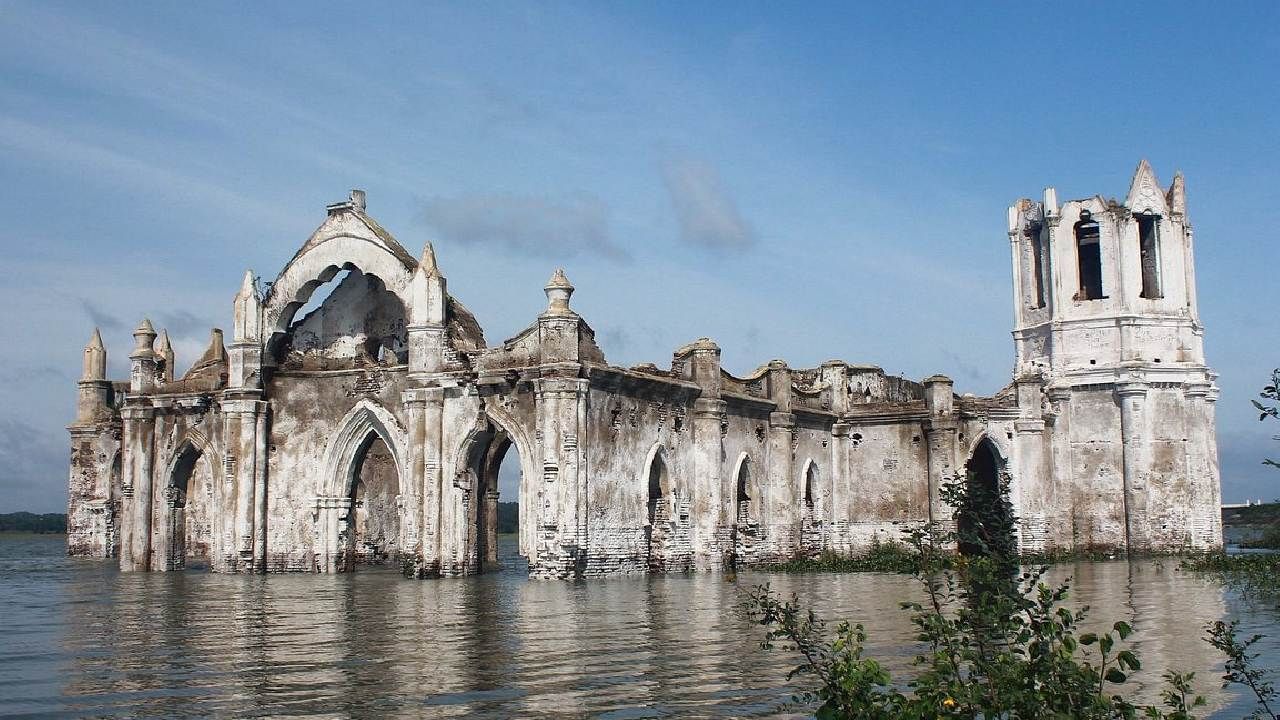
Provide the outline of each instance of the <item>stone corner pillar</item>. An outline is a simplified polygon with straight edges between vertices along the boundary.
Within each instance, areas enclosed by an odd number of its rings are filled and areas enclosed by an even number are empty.
[[[122,435],[122,537],[120,555],[120,570],[125,571],[150,571],[151,545],[153,526],[153,477],[155,426],[156,410],[145,396],[130,396],[120,414],[123,422]]]
[[[536,515],[538,532],[536,557],[530,557],[530,574],[534,577],[569,578],[579,573],[588,549],[587,526],[587,484],[586,450],[582,444],[586,428],[586,415],[589,380],[577,377],[553,376],[539,378],[535,383],[537,456],[542,470],[542,478],[537,494],[539,504]]]
[[[1120,407],[1121,430],[1123,461],[1123,489],[1125,524],[1125,542],[1127,550],[1131,552],[1150,549],[1149,525],[1147,497],[1149,426],[1146,404],[1149,384],[1143,379],[1129,377],[1116,383],[1115,391]]]

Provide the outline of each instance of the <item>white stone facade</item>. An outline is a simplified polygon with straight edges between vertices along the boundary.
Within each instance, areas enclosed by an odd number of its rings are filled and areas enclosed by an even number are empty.
[[[836,361],[801,370],[774,360],[743,379],[722,370],[719,347],[704,338],[675,351],[670,368],[608,366],[589,325],[569,306],[573,287],[559,270],[544,289],[548,306],[524,332],[490,348],[475,318],[451,295],[429,244],[417,260],[366,214],[363,192],[328,208],[328,217],[264,292],[249,272],[236,297],[232,344],[215,329],[208,351],[182,379],[175,379],[169,342],[146,322],[136,330],[130,380],[108,382],[100,337],[88,345],[72,442],[69,553],[118,558],[125,570],[173,570],[199,562],[223,572],[337,572],[368,562],[395,562],[415,576],[472,574],[494,562],[498,467],[512,445],[520,455],[520,547],[536,577],[718,569],[822,552],[856,552],[917,522],[949,519],[938,486],[966,469],[1007,478],[1024,550],[1209,548],[1221,546],[1213,373],[1205,366],[1182,178],[1164,193],[1144,161],[1124,205],[1096,198],[1059,205],[1050,189],[1043,203],[1021,200],[1010,209],[1017,360],[1013,383],[989,399],[956,395],[943,375],[916,381],[885,375],[879,368]],[[343,274],[325,302],[300,317],[314,289]]]

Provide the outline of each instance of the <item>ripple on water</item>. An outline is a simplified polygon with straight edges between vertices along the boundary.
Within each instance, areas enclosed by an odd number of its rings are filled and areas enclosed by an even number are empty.
[[[0,607],[5,607],[6,631],[0,638],[0,715],[79,717],[598,717],[622,719],[668,717],[775,717],[796,715],[780,708],[795,691],[784,679],[795,660],[782,652],[759,649],[760,631],[736,610],[742,592],[761,582],[807,599],[823,617],[861,622],[867,628],[869,651],[901,677],[919,648],[898,602],[919,596],[912,579],[886,575],[775,575],[743,572],[730,582],[720,575],[612,578],[573,583],[527,581],[508,541],[501,572],[461,580],[407,581],[394,572],[375,570],[339,576],[230,576],[202,573],[120,574],[108,563],[64,558],[61,537],[0,537]],[[1224,718],[1240,716],[1248,701],[1217,689],[1217,657],[1200,639],[1204,622],[1239,616],[1246,631],[1270,634],[1261,650],[1271,666],[1280,656],[1275,607],[1259,606],[1211,582],[1178,572],[1172,564],[1108,562],[1054,568],[1050,580],[1074,576],[1072,605],[1089,604],[1094,625],[1122,619],[1133,623],[1145,670],[1133,681],[1140,692],[1154,699],[1163,669],[1197,670],[1201,690]]]

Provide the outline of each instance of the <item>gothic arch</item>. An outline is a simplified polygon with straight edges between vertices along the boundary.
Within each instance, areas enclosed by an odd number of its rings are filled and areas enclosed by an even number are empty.
[[[814,459],[808,458],[803,465],[800,474],[800,496],[805,509],[816,509],[820,507],[820,500],[823,495],[818,485],[821,480],[820,469]]]
[[[217,478],[217,473],[209,454],[209,443],[202,433],[195,430],[189,430],[177,444],[177,448],[170,459],[165,476],[167,486],[177,486],[177,477],[181,468],[179,463],[200,461],[204,463],[211,476]],[[190,457],[190,453],[195,453],[195,458]],[[180,488],[185,492],[185,487]]]
[[[392,455],[398,476],[403,479],[407,476],[405,472],[407,458],[405,432],[389,411],[367,399],[362,399],[348,412],[339,425],[339,429],[327,448],[322,466],[321,485],[317,490],[317,496],[337,498],[350,495],[355,479],[354,475],[361,452],[370,440],[371,434],[376,434],[387,446]]]
[[[651,506],[655,501],[670,503],[673,499],[674,485],[665,449],[661,443],[655,443],[647,454],[640,479],[642,486],[648,488],[646,498]],[[652,524],[655,507],[649,507],[648,522]]]
[[[734,480],[736,515],[741,519],[745,511],[747,519],[753,518],[759,501],[757,490],[752,475],[752,463],[748,454],[744,451],[739,456],[735,462],[732,476]]]
[[[308,244],[300,254],[294,257],[274,282],[264,302],[262,311],[264,339],[270,347],[287,331],[298,309],[304,306],[317,288],[331,280],[342,270],[358,269],[362,274],[375,276],[382,281],[387,291],[397,296],[407,311],[412,307],[410,284],[417,263],[410,257],[397,255],[377,238],[341,233]]]
[[[476,421],[452,452],[452,467],[456,478],[464,478],[469,482],[467,492],[474,492],[477,508],[485,490],[497,488],[497,465],[490,467],[494,462],[501,463],[509,446],[514,446],[519,459],[521,476],[517,499],[519,506],[519,551],[533,562],[536,549],[536,529],[539,510],[537,492],[538,484],[541,474],[535,452],[534,438],[528,428],[498,402],[486,397],[478,413]],[[483,550],[493,559],[490,547],[485,546]],[[479,533],[481,528],[468,528]]]

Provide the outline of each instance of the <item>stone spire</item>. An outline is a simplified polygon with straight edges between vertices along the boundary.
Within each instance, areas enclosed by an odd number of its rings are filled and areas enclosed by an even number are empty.
[[[1185,181],[1182,172],[1176,172],[1166,197],[1169,208],[1173,214],[1185,216],[1186,211]]]
[[[1167,215],[1167,208],[1165,195],[1161,190],[1152,168],[1147,159],[1142,159],[1135,172],[1128,195],[1125,202],[1125,206],[1134,213],[1148,213],[1163,216]]]
[[[135,341],[135,347],[130,355],[131,365],[130,388],[131,392],[136,394],[149,392],[154,386],[156,379],[157,356],[154,347],[157,334],[149,319],[144,319],[133,333]]]
[[[261,319],[262,305],[257,293],[256,284],[256,279],[252,270],[246,270],[241,287],[234,300],[234,313],[233,342],[244,343],[256,342],[261,340]]]
[[[84,349],[82,380],[89,381],[106,380],[106,350],[101,337],[99,329],[95,327],[90,340]]]
[[[547,314],[563,315],[574,314],[569,305],[569,300],[575,289],[566,276],[562,268],[558,268],[554,273],[544,289],[549,304]]]
[[[428,242],[425,246],[419,264],[413,275],[410,285],[411,306],[410,313],[411,325],[424,326],[441,326],[445,323],[447,310],[447,281],[440,271],[432,244]]]
[[[172,382],[174,375],[174,370],[175,354],[168,335],[167,330],[161,330],[157,343],[158,348],[157,353],[163,363],[160,369],[161,373],[160,377],[163,382]]]
[[[147,317],[143,320],[133,333],[135,341],[135,347],[129,358],[136,358],[143,357],[150,358],[155,356],[154,345],[157,334],[151,322]]]
[[[438,267],[433,245],[431,242],[427,242],[424,248],[421,260],[419,266],[424,272],[427,277],[435,278],[442,277]]]

